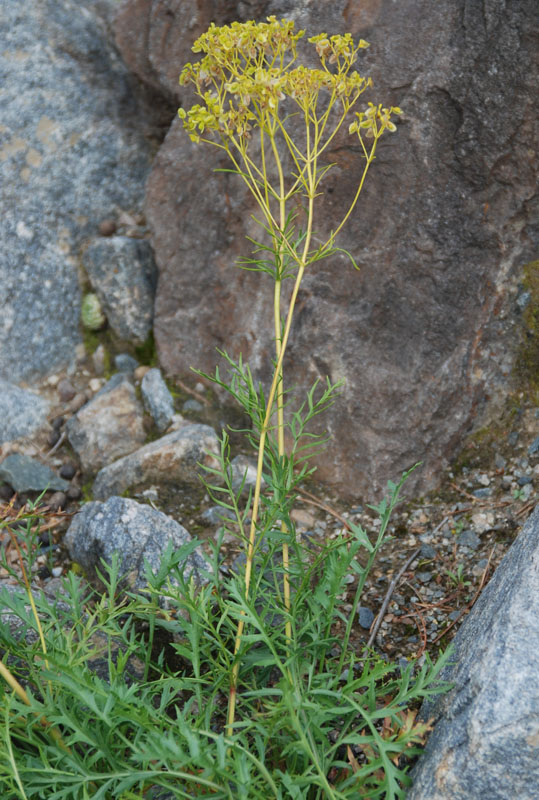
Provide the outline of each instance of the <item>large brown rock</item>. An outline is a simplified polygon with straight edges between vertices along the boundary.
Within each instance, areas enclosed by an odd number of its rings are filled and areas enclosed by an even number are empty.
[[[431,488],[465,432],[494,406],[507,387],[515,351],[515,296],[524,265],[537,255],[536,153],[538,134],[534,101],[539,83],[534,35],[537,31],[536,0],[473,2],[466,0],[400,0],[373,0],[360,4],[331,0],[268,4],[259,12],[293,17],[308,33],[349,31],[372,42],[358,69],[374,78],[375,88],[367,99],[403,107],[398,133],[382,141],[359,205],[338,243],[351,252],[362,270],[356,274],[345,258],[336,257],[313,267],[302,288],[287,367],[295,385],[307,386],[317,377],[346,378],[346,387],[339,402],[323,421],[331,435],[331,446],[319,460],[319,476],[351,494],[375,490],[417,459],[425,462],[409,488]],[[175,121],[156,159],[147,190],[146,210],[160,273],[155,312],[155,335],[161,364],[169,373],[186,373],[191,365],[210,371],[217,360],[215,347],[225,347],[235,356],[241,351],[257,375],[267,378],[272,352],[271,287],[267,279],[231,268],[237,256],[248,252],[243,235],[252,233],[252,204],[234,176],[214,173],[215,167],[228,166],[216,150],[192,144]],[[140,45],[135,68],[141,77],[160,81],[165,92],[182,66],[185,43],[199,32],[189,25],[190,3],[130,1],[123,8],[149,8],[153,17],[138,20],[146,33],[146,46]],[[324,235],[341,216],[356,188],[363,164],[349,139],[340,139],[327,157],[338,165],[330,172],[318,212],[318,228]],[[151,23],[166,5],[175,5],[174,27],[167,35],[174,44],[167,52]],[[227,4],[199,3],[198,21],[211,18]]]

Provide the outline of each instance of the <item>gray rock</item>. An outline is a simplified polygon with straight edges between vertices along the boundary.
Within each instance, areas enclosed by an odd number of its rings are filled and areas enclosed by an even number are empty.
[[[144,405],[151,415],[157,428],[160,432],[164,432],[168,427],[172,421],[175,412],[173,398],[167,387],[160,370],[156,368],[149,370],[144,376],[141,383],[141,389]]]
[[[456,684],[450,692],[422,709],[422,717],[434,717],[436,723],[425,750],[413,772],[414,783],[407,800],[470,800],[474,798],[536,800],[539,786],[539,552],[539,506],[537,506],[455,637],[454,664],[446,669],[442,677]]]
[[[96,581],[102,558],[110,565],[114,554],[118,554],[120,573],[132,589],[141,590],[146,586],[144,562],[148,563],[155,572],[160,568],[162,554],[170,542],[177,549],[192,540],[187,530],[171,518],[159,511],[130,499],[113,496],[105,502],[90,502],[75,516],[65,536],[65,544],[71,556],[83,568],[89,580]],[[198,549],[187,560],[187,575],[194,570],[196,579],[200,579],[199,570],[210,570],[209,565]]]
[[[528,448],[528,453],[530,456],[535,455],[539,455],[539,437],[537,437]]]
[[[66,491],[69,487],[69,483],[55,474],[49,467],[24,454],[15,453],[7,456],[0,464],[0,479],[7,483],[17,492],[52,490],[57,491]]]
[[[359,625],[364,629],[369,630],[374,620],[375,615],[369,607],[359,606],[358,611],[358,617]]]
[[[49,407],[46,401],[34,393],[0,379],[0,444],[16,440],[20,438],[30,436],[46,425]]]
[[[195,424],[185,426],[150,443],[100,470],[93,485],[94,498],[103,500],[115,494],[121,494],[131,488],[146,484],[156,484],[160,486],[173,484],[199,484],[199,474],[204,474],[199,464],[216,467],[217,462],[214,456],[220,451],[216,433],[208,426]]]
[[[79,340],[80,295],[78,269],[83,248],[88,244],[104,214],[140,206],[144,185],[149,169],[152,147],[143,135],[132,79],[113,46],[107,42],[107,26],[95,10],[104,3],[68,0],[2,0],[0,18],[0,73],[2,77],[2,126],[0,130],[0,180],[2,187],[0,222],[0,287],[0,377],[16,381],[46,374],[73,361]]]
[[[156,279],[156,269],[151,246],[148,241],[140,240],[123,236],[114,236],[109,238],[101,238],[86,249],[83,256],[83,264],[94,289],[100,300],[103,310],[112,329],[120,339],[142,343],[146,340],[151,331],[153,318],[153,307]]]
[[[120,372],[128,373],[132,373],[139,366],[137,360],[128,354],[126,353],[120,353],[115,356],[114,361],[116,369]]]
[[[467,529],[462,531],[458,537],[458,545],[470,548],[470,549],[475,551],[480,545],[481,541],[478,535],[471,529]]]
[[[254,488],[256,480],[257,470],[256,462],[250,457],[241,454],[232,459],[231,463],[232,477],[232,487],[237,493],[243,482],[243,493],[246,494],[249,490]]]
[[[143,409],[137,398],[134,387],[127,376],[122,373],[113,376],[91,401],[81,408],[75,416],[70,419],[66,426],[67,435],[70,443],[78,455],[84,470],[94,473],[106,464],[134,451],[145,442],[145,434],[143,423]]]

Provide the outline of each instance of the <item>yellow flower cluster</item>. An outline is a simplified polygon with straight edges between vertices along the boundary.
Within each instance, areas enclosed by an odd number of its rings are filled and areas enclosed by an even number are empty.
[[[304,36],[304,31],[294,32],[294,22],[270,16],[265,23],[245,22],[218,27],[213,24],[194,44],[193,51],[206,54],[198,63],[185,65],[180,77],[180,85],[194,84],[196,93],[205,103],[195,105],[187,111],[180,109],[179,115],[192,140],[198,142],[207,134],[217,132],[221,140],[234,138],[246,143],[254,126],[265,128],[272,118],[276,119],[280,102],[289,97],[304,113],[316,112],[319,96],[323,92],[329,106],[339,101],[345,113],[354,104],[360,95],[372,82],[351,69],[359,51],[369,45],[362,39],[356,46],[350,34],[329,37],[324,33],[308,40],[315,46],[321,62],[321,69],[311,69],[294,65],[297,55],[297,41]],[[390,129],[389,119],[384,128]]]
[[[356,119],[348,128],[350,134],[357,133],[360,138],[363,129],[367,138],[378,138],[384,131],[395,132],[397,127],[391,120],[391,115],[399,115],[403,112],[397,107],[385,108],[380,105],[376,106],[369,102],[367,110],[362,112],[356,112]]]

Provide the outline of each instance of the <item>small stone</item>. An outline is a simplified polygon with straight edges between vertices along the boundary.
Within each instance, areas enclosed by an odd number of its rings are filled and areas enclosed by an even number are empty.
[[[478,533],[482,533],[486,531],[491,529],[494,524],[494,515],[492,512],[488,512],[484,513],[483,512],[472,515],[472,521],[474,528]]]
[[[533,456],[535,456],[539,455],[539,437],[537,437],[528,448],[528,455]]]
[[[481,499],[491,496],[492,492],[493,491],[489,488],[480,488],[482,489],[477,489],[473,491],[473,494],[476,498]]]
[[[52,576],[56,578],[60,577],[62,575],[63,571],[63,567],[59,566],[52,568]]]
[[[76,473],[76,469],[75,465],[71,462],[67,462],[62,465],[59,471],[61,477],[67,480],[71,480]]]
[[[102,376],[105,372],[106,356],[106,352],[104,347],[101,343],[92,354],[92,360],[95,372],[98,376]]]
[[[359,624],[363,629],[368,630],[370,629],[373,622],[375,616],[371,609],[363,606],[359,606],[358,611],[358,616]]]
[[[60,416],[55,417],[51,422],[52,428],[55,430],[60,430],[64,423],[64,417],[60,415]]]
[[[118,372],[126,373],[130,373],[134,371],[139,365],[137,360],[130,355],[125,353],[122,353],[115,356],[114,360],[115,366]]]
[[[61,435],[60,431],[57,429],[53,429],[49,435],[47,440],[50,447],[54,447],[59,440]]]
[[[422,558],[432,559],[436,558],[437,554],[435,549],[431,545],[424,543],[426,544],[422,544],[420,554]]]
[[[294,522],[298,525],[303,528],[312,528],[316,521],[314,517],[310,513],[305,510],[301,509],[294,509],[291,513],[291,517]]]
[[[96,393],[103,387],[104,383],[104,381],[100,378],[95,377],[97,378],[92,378],[89,382],[89,386],[90,390],[94,393]]]
[[[52,388],[55,388],[58,384],[60,380],[60,376],[55,374],[48,376],[46,383]]]
[[[82,494],[81,490],[78,486],[74,485],[70,486],[66,493],[68,498],[71,500],[79,500]]]
[[[467,547],[470,549],[475,551],[480,545],[480,539],[474,531],[470,529],[462,531],[458,537],[458,545],[463,547]]]
[[[496,454],[495,459],[495,465],[496,469],[501,470],[505,468],[506,464],[506,459],[501,456],[500,454]]]
[[[532,476],[523,475],[517,478],[517,484],[522,487],[532,483]]]
[[[100,235],[104,237],[108,237],[113,236],[117,229],[116,222],[112,219],[104,219],[99,225],[99,231]]]
[[[67,495],[61,491],[57,491],[47,500],[47,504],[52,511],[57,511],[65,507],[67,500]]]
[[[190,398],[184,402],[182,406],[182,411],[187,412],[199,412],[203,410],[203,406],[199,401],[194,398]]]
[[[490,485],[490,479],[488,475],[483,473],[482,474],[478,474],[477,479],[478,483],[482,486],[486,486],[485,487]]]
[[[133,374],[136,381],[141,381],[146,374],[151,368],[149,366],[145,365],[140,365],[142,366],[139,366],[135,369]]]
[[[16,492],[52,490],[63,491],[69,487],[68,483],[59,477],[48,467],[24,454],[16,453],[10,455],[0,463],[0,479],[10,484]]]
[[[60,400],[65,403],[68,402],[74,398],[76,394],[76,390],[68,379],[63,379],[57,384],[57,389]]]
[[[167,386],[159,369],[155,368],[149,370],[142,379],[141,386],[141,391],[144,405],[151,415],[157,428],[160,432],[164,432],[170,424],[174,415],[174,405],[173,398]]]
[[[427,571],[423,571],[421,572],[417,572],[416,574],[416,578],[422,583],[427,583],[432,579],[433,573]]]
[[[515,446],[517,444],[519,436],[519,433],[517,431],[509,433],[508,437],[508,442],[511,446]]]
[[[212,506],[204,511],[201,515],[200,518],[203,523],[209,526],[220,525],[224,519],[235,520],[236,516],[232,510],[219,506]]]
[[[9,502],[14,493],[12,488],[8,484],[0,482],[0,500],[5,502]]]
[[[74,414],[78,412],[87,402],[87,396],[83,393],[77,393],[73,399],[69,404],[67,408],[67,412]]]
[[[532,484],[527,484],[521,488],[521,501],[525,501],[529,500],[533,492],[533,488]]]

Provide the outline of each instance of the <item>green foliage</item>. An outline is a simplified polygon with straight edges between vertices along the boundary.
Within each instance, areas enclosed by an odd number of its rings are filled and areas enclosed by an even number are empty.
[[[46,660],[23,595],[1,592],[0,603],[20,621],[15,633],[4,622],[0,626],[0,649],[9,651],[9,664],[17,679],[27,687],[29,705],[7,689],[2,691],[0,787],[1,797],[62,800],[157,798],[159,789],[173,798],[203,797],[257,800],[300,798],[404,798],[409,761],[419,750],[429,725],[416,722],[409,706],[444,689],[438,680],[445,657],[434,668],[428,660],[415,672],[411,664],[402,672],[372,652],[357,654],[341,634],[348,621],[336,599],[345,591],[347,575],[366,576],[361,555],[375,556],[387,534],[371,542],[365,530],[355,525],[353,532],[329,542],[293,548],[290,563],[292,640],[288,639],[282,599],[282,565],[277,557],[280,533],[270,531],[256,553],[256,591],[245,596],[245,570],[231,571],[223,576],[218,542],[213,548],[212,571],[205,575],[206,583],[198,587],[184,572],[184,563],[197,541],[165,555],[158,575],[148,570],[148,591],[143,595],[120,595],[117,564],[103,568],[104,594],[96,594],[71,572],[63,582],[63,592],[54,603],[36,592],[36,602],[46,641]],[[226,696],[235,660],[233,646],[238,619],[248,620],[248,632],[241,641],[239,685],[243,697],[231,737],[226,735]],[[383,527],[387,509],[395,504],[400,486],[379,507]],[[264,518],[267,523],[275,516],[274,502],[269,502]],[[223,442],[222,477],[226,483],[226,446]],[[131,677],[133,662],[138,666],[138,677]],[[97,672],[96,660],[106,666]]]

